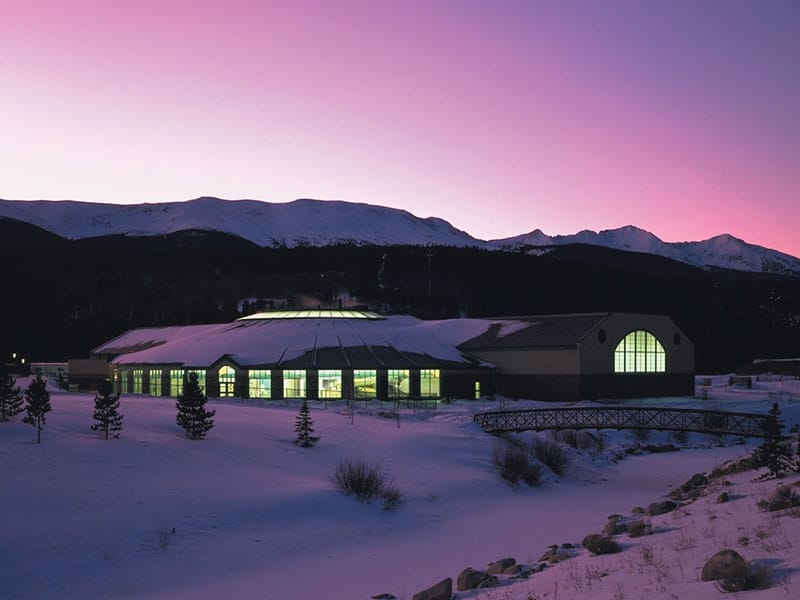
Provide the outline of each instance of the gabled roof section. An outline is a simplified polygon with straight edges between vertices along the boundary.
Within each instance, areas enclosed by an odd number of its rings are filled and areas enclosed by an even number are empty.
[[[610,313],[589,313],[584,314],[548,315],[514,317],[506,322],[501,321],[493,323],[486,332],[459,345],[459,349],[467,352],[485,349],[551,348],[561,348],[576,347],[585,336],[608,317]]]

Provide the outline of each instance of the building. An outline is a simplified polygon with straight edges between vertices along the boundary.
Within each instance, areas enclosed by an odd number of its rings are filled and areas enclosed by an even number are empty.
[[[548,400],[587,400],[611,398],[694,395],[694,345],[668,316],[624,313],[594,313],[519,317],[492,324],[483,334],[460,345],[460,350],[497,366],[496,393],[506,397]]]
[[[381,316],[367,311],[315,310],[261,312],[227,324],[134,329],[94,349],[92,357],[110,361],[112,375],[119,392],[174,397],[181,392],[184,375],[194,371],[208,396],[269,399],[309,398],[320,399],[476,398],[494,394],[517,398],[564,400],[693,394],[693,345],[668,317],[619,313],[425,321],[407,315]]]

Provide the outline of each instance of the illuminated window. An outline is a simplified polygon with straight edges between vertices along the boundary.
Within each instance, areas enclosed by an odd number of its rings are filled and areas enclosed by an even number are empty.
[[[249,370],[248,372],[249,398],[260,398],[267,399],[271,398],[271,370]]]
[[[162,383],[161,379],[162,375],[162,371],[160,369],[156,370],[149,370],[149,386],[150,395],[155,396],[161,396],[162,387]]]
[[[377,381],[377,375],[375,370],[354,370],[354,398],[359,399],[371,399],[376,397]]]
[[[137,394],[141,394],[143,385],[143,369],[134,369],[132,372],[133,379],[132,382],[132,393]]]
[[[183,380],[184,374],[183,369],[170,369],[170,397],[177,397],[182,394],[183,390]]]
[[[481,390],[480,381],[475,381],[474,386],[474,397],[476,400],[481,398]]]
[[[306,398],[306,370],[283,370],[283,392],[284,398]]]
[[[187,378],[189,374],[194,373],[197,377],[197,382],[201,392],[205,393],[206,387],[206,371],[203,369],[187,369],[185,372]]]
[[[341,370],[320,370],[318,373],[318,398],[334,399],[342,397],[342,379]]]
[[[235,370],[229,366],[223,366],[218,370],[219,388],[219,398],[234,397],[235,379]]]
[[[436,369],[422,369],[420,372],[420,395],[423,397],[440,397],[440,370]]]
[[[408,397],[410,390],[409,383],[410,381],[409,370],[404,370],[390,369],[388,372],[388,398],[395,398]]]
[[[638,330],[630,333],[620,341],[615,350],[614,359],[614,371],[618,373],[632,373],[665,372],[665,352],[662,345],[653,334],[643,330]]]
[[[122,370],[120,378],[120,394],[124,394],[128,393],[128,380],[129,372]]]

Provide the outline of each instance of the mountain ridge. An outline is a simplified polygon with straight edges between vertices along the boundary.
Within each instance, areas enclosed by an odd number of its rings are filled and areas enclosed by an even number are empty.
[[[256,200],[227,200],[205,196],[187,201],[122,205],[65,200],[0,200],[0,216],[27,222],[68,239],[78,239],[108,235],[148,236],[195,229],[217,231],[232,234],[264,247],[324,246],[345,243],[360,245],[437,245],[512,250],[541,254],[555,247],[571,244],[585,244],[660,256],[705,269],[717,268],[800,276],[800,259],[778,251],[748,243],[729,234],[721,234],[703,241],[665,242],[650,232],[632,225],[599,231],[583,230],[575,234],[550,236],[538,229],[513,237],[487,241],[476,238],[438,217],[421,218],[405,210],[341,200],[298,199],[287,203],[272,203]]]

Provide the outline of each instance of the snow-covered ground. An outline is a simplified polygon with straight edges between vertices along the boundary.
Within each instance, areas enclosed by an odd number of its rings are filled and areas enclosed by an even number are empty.
[[[378,413],[392,410],[390,405],[360,405],[352,421],[343,404],[313,405],[312,416],[320,444],[306,450],[292,444],[297,404],[243,402],[209,402],[217,410],[215,426],[205,441],[189,441],[175,424],[174,400],[141,396],[123,396],[124,429],[120,438],[106,441],[90,430],[93,396],[55,391],[41,445],[33,444],[33,428],[16,420],[0,426],[0,598],[275,598],[359,600],[387,592],[402,600],[448,576],[454,579],[464,567],[484,568],[488,562],[507,556],[534,566],[548,545],[568,542],[578,546],[585,535],[601,531],[609,514],[630,515],[630,509],[659,500],[696,472],[707,472],[722,461],[751,452],[758,441],[721,446],[711,437],[692,434],[682,451],[612,459],[621,447],[637,443],[632,432],[603,431],[607,449],[596,453],[574,451],[573,463],[563,476],[547,475],[542,487],[514,489],[499,478],[490,461],[494,439],[471,422],[473,411],[499,409],[499,402],[460,402],[433,410],[402,411],[400,422]],[[777,485],[774,481],[755,484],[753,472],[729,477],[730,503],[713,504],[723,483],[716,482],[713,493],[675,512],[652,519],[655,534],[631,540],[622,534],[623,553],[590,558],[582,548],[571,551],[577,556],[520,581],[502,580],[499,589],[457,593],[457,597],[492,600],[591,598],[707,598],[721,595],[713,583],[699,582],[699,573],[707,557],[728,546],[772,569],[776,581],[769,590],[741,593],[748,598],[788,598],[796,596],[800,553],[800,519],[760,512],[753,506]],[[752,390],[727,387],[725,378],[715,378],[706,402],[685,397],[628,402],[766,412],[774,398],[780,401],[787,426],[800,422],[800,382],[757,382]],[[351,457],[380,461],[404,494],[404,503],[394,512],[383,511],[380,502],[364,505],[337,493],[328,479],[338,462]],[[668,433],[653,433],[646,443],[676,442]],[[531,402],[505,402],[505,408],[548,406]]]

